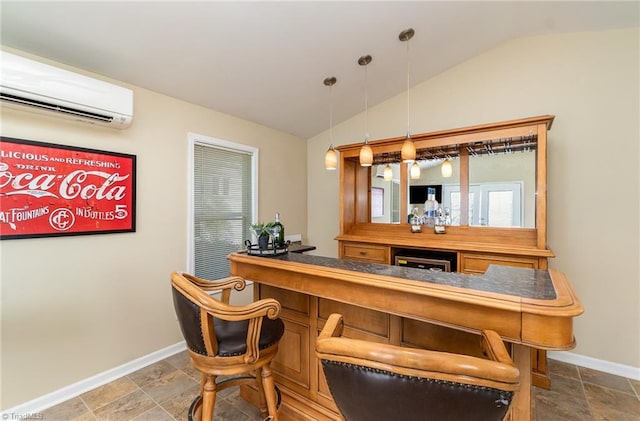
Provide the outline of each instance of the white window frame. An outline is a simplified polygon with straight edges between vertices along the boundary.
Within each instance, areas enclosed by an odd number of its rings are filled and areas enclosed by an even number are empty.
[[[488,198],[489,192],[496,191],[512,191],[514,200],[513,203],[513,219],[514,227],[518,227],[522,226],[524,215],[523,195],[524,185],[523,181],[515,181],[513,182],[502,182],[474,183],[469,186],[469,193],[473,194],[474,200],[473,207],[474,213],[472,218],[468,222],[470,226],[487,226],[480,224],[481,220],[486,222],[488,218]],[[451,204],[450,200],[452,192],[460,192],[460,184],[444,184],[442,194],[442,206],[451,208]],[[472,204],[469,204],[470,209]]]
[[[489,226],[487,224],[489,217],[489,194],[492,192],[496,192],[507,191],[512,193],[513,200],[512,221],[512,227],[522,227],[523,217],[523,198],[522,194],[523,188],[523,182],[503,182],[499,183],[484,183],[480,184],[480,188],[481,192],[480,197],[482,202],[481,205],[480,219],[476,222],[481,226]]]
[[[186,271],[194,274],[195,266],[194,252],[195,248],[194,227],[194,163],[194,151],[196,144],[200,144],[204,145],[232,151],[248,153],[251,155],[252,177],[252,197],[253,201],[251,213],[251,217],[253,222],[257,221],[258,213],[258,176],[259,150],[258,148],[229,141],[200,134],[189,132],[188,137],[187,170],[188,174],[187,225],[187,258]]]

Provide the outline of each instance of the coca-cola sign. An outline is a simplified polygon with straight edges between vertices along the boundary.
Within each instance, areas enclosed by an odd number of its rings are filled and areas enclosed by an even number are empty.
[[[136,156],[125,154],[3,137],[0,140],[0,239],[6,239],[135,231]]]

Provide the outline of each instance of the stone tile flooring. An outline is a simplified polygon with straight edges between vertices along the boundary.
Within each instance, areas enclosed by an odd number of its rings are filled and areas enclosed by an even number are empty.
[[[172,356],[42,412],[44,421],[94,421],[98,420],[123,421],[187,421],[187,409],[199,390],[199,375],[191,366],[186,351]],[[640,421],[640,381],[625,378],[549,359],[549,366],[553,384],[550,390],[534,388],[534,421]],[[259,411],[241,399],[236,388],[231,388],[220,393],[216,401],[215,416],[216,421],[252,421],[261,420]]]

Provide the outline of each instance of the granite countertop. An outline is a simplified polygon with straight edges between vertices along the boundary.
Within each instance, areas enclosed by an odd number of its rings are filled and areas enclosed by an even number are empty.
[[[422,269],[353,261],[328,257],[307,255],[299,253],[289,253],[284,255],[269,258],[269,259],[293,262],[333,268],[344,270],[405,279],[442,285],[515,296],[531,299],[548,300],[556,299],[556,293],[549,272],[545,270],[541,270],[495,265],[491,265],[483,275],[470,275],[454,272],[438,272]]]

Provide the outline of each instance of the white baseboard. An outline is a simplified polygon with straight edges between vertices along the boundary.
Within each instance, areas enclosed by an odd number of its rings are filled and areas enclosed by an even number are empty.
[[[182,351],[186,348],[186,343],[182,341],[119,366],[75,383],[40,397],[8,409],[2,412],[2,419],[10,419],[11,414],[35,414],[80,395],[135,371]],[[601,360],[569,352],[549,351],[548,357],[555,360],[573,364],[633,379],[640,381],[640,368]]]
[[[41,412],[46,409],[73,398],[117,379],[186,349],[186,343],[183,341],[175,344],[136,359],[117,367],[113,368],[57,390],[32,400],[8,409],[2,412],[1,419],[18,419],[12,418],[12,414],[18,415],[23,414],[36,414]]]
[[[607,361],[569,352],[561,351],[548,351],[548,358],[604,372],[640,381],[640,367],[635,367]]]
[[[302,235],[300,234],[292,234],[290,235],[285,235],[285,241],[297,242],[297,241],[301,242],[302,240]]]

